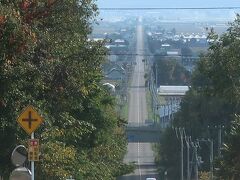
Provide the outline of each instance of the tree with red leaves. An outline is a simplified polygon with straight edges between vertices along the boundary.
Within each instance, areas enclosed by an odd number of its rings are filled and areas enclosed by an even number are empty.
[[[16,123],[16,119],[23,108],[29,104],[33,105],[45,119],[44,124],[35,132],[36,138],[40,138],[42,154],[36,168],[36,179],[46,180],[65,179],[71,175],[79,179],[87,179],[90,175],[94,179],[111,179],[123,173],[124,165],[122,161],[126,146],[123,134],[119,129],[119,124],[112,105],[113,101],[101,85],[101,65],[104,61],[104,57],[98,55],[106,53],[103,43],[88,41],[88,37],[97,13],[96,5],[90,0],[1,0],[0,5],[0,145],[0,175],[7,179],[13,167],[9,158],[14,147],[18,144],[26,144],[28,136]]]

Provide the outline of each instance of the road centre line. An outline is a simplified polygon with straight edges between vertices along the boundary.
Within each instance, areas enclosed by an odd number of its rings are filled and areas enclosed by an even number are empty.
[[[140,95],[140,91],[138,90],[140,90],[138,87],[137,96],[138,96],[137,99],[137,110],[138,114],[137,116],[138,122],[138,126],[140,126],[140,99],[139,101]],[[140,84],[140,65],[141,61],[140,60],[140,56],[138,56],[136,57],[138,69],[137,71],[138,79],[137,85],[139,88]],[[140,164],[140,157],[139,159],[140,153],[140,144],[138,141],[138,165],[140,180],[141,180],[142,176],[142,174]],[[139,36],[140,30],[138,25],[137,31],[138,35]],[[137,51],[139,51],[140,47],[139,48],[139,44],[137,45],[138,47]],[[138,38],[139,41],[139,37]]]

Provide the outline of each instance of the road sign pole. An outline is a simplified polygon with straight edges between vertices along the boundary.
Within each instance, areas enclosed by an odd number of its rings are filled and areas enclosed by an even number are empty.
[[[31,170],[32,176],[31,180],[34,180],[34,175],[35,177],[34,172],[34,161],[31,161]],[[31,139],[34,139],[34,132],[32,132],[31,137]]]
[[[28,158],[31,163],[31,173],[32,175],[31,180],[34,180],[35,173],[34,172],[34,161],[39,161],[39,140],[35,140],[34,137],[34,132],[39,126],[43,121],[43,119],[34,108],[33,106],[29,105],[29,106],[25,108],[17,119],[17,121],[24,130],[30,135],[31,135],[31,139],[29,141],[29,147]]]

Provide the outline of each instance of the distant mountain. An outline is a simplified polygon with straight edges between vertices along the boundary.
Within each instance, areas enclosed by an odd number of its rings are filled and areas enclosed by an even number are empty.
[[[114,7],[125,8],[142,7],[140,8],[147,7],[240,7],[240,1],[238,0],[169,0],[167,1],[161,0],[119,0],[121,1],[114,0],[98,0],[96,1],[100,8],[109,8]]]

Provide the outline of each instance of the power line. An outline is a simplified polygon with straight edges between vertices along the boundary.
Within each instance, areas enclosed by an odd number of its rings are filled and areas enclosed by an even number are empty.
[[[156,57],[173,58],[178,58],[195,59],[199,59],[204,58],[202,59],[211,58],[211,55],[196,56],[188,55],[190,56],[182,55],[169,55],[153,54],[147,54],[131,53],[109,53],[107,54],[95,54],[98,56],[134,56],[151,57]],[[226,58],[226,56],[220,55],[217,56],[220,58]],[[228,57],[230,57],[229,55]]]
[[[151,57],[157,57],[174,58],[180,58],[193,59],[208,58],[212,57],[208,55],[199,56],[195,56],[189,55],[190,56],[184,55],[169,55],[153,54],[148,54],[132,53],[105,53],[107,54],[103,53],[104,54],[99,53],[101,54],[94,54],[97,56],[134,56]],[[218,57],[225,58],[226,58],[226,57],[222,55],[218,55]],[[74,54],[77,55],[79,54]]]
[[[101,7],[103,8],[99,8],[99,10],[104,10],[113,11],[117,10],[121,11],[132,10],[227,10],[240,9],[240,7],[151,7],[147,8],[137,7],[133,8],[129,7],[121,8],[115,7],[107,8]]]
[[[157,57],[155,56],[160,57],[173,57],[171,58],[177,57],[190,58],[195,59],[199,59],[200,57],[193,56],[175,55],[171,55],[167,56],[169,55],[153,54],[155,55],[151,54],[147,54],[133,53],[110,53],[108,54],[104,54],[102,55],[107,55],[111,56],[115,55],[116,56],[138,56],[153,57]]]

